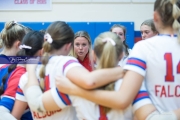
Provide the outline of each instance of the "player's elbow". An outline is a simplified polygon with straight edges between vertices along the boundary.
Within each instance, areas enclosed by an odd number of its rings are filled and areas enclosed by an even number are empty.
[[[45,112],[46,110],[44,108],[42,100],[42,94],[43,94],[39,86],[30,86],[30,87],[26,89],[25,94],[28,104],[31,110],[38,112]]]
[[[119,104],[119,108],[121,109],[125,109],[130,105],[125,102],[123,102],[120,106]]]
[[[117,105],[117,109],[126,109],[131,103],[129,100],[123,99],[122,98],[118,100]]]
[[[88,80],[86,81],[85,81],[83,86],[81,86],[85,89],[90,90],[95,88],[95,83],[92,81]]]

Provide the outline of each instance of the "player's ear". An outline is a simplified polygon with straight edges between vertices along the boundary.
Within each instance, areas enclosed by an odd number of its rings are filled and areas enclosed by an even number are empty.
[[[40,52],[40,56],[42,56],[44,52],[43,53],[43,49],[41,49]]]
[[[69,51],[71,49],[72,45],[72,43],[68,43],[67,45],[66,43],[65,50]]]
[[[41,55],[45,54],[44,53],[44,48],[42,48],[41,51]]]
[[[42,56],[42,49],[40,50],[38,50],[36,54],[36,56]]]
[[[18,39],[14,44],[15,48],[19,49],[19,47],[21,43]]]
[[[158,13],[159,12],[154,11],[153,16],[154,16],[153,19],[154,17],[154,22],[156,22],[156,24],[159,20],[159,16],[160,17]]]

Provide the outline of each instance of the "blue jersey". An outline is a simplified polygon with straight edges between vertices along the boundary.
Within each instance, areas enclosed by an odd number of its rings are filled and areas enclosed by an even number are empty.
[[[2,80],[5,75],[8,74],[8,70],[9,64],[4,64],[4,62],[2,63],[0,63],[0,83],[2,83]],[[0,60],[1,62],[7,60],[8,60],[7,56],[2,54],[0,54]]]
[[[15,95],[18,88],[18,84],[21,76],[26,72],[26,69],[24,67],[18,66],[17,65],[16,69],[9,73],[8,72],[9,65],[2,65],[0,69],[1,70],[0,73],[1,82],[2,82],[2,78],[6,75],[7,75],[7,79],[5,80],[4,89],[4,93],[1,95],[0,106],[2,106],[6,108],[11,112],[13,108],[15,100]],[[32,118],[31,114],[29,110],[26,110],[21,119],[22,120],[32,120]]]

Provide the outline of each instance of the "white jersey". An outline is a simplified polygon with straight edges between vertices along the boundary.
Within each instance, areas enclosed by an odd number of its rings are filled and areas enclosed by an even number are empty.
[[[128,57],[128,56],[125,55],[125,53],[122,54],[124,54],[122,58],[121,59],[118,63],[118,66],[123,67],[124,67],[127,61]],[[131,50],[132,49],[128,49],[129,55],[131,51]]]
[[[82,67],[82,65],[80,65],[77,59],[73,57],[67,56],[54,56],[50,58],[48,63],[46,66],[46,71],[45,76],[46,74],[45,81],[45,91],[55,87],[55,80],[54,78],[61,75],[66,76],[67,71],[73,67],[79,66]],[[78,119],[76,117],[75,109],[71,106],[68,105],[71,105],[71,102],[66,94],[60,93],[62,95],[63,105],[67,105],[68,107],[64,108],[66,109],[61,109],[54,111],[46,112],[46,114],[42,113],[38,113],[31,111],[32,113],[33,118],[36,120],[60,120],[58,119],[67,120],[74,120]],[[23,93],[23,89],[27,82],[27,73],[25,73],[21,78],[20,80],[18,89],[16,95],[16,99],[26,102],[26,99]],[[39,70],[37,70],[37,75],[39,75]],[[39,76],[38,77],[39,79]]]
[[[171,37],[167,35],[162,35],[164,36],[156,36],[151,38],[144,41],[141,41],[136,44],[135,45],[128,59],[126,66],[124,67],[125,69],[134,71],[145,77],[145,84],[149,93],[151,99],[153,103],[160,112],[163,111],[169,111],[174,110],[180,108],[180,58],[179,54],[180,50],[180,45],[178,42],[177,37]]]
[[[103,111],[99,105],[85,99],[75,96],[69,95],[69,98],[72,104],[75,108],[77,113],[77,116],[79,120],[133,120],[133,112],[134,112],[141,107],[148,104],[152,104],[152,103],[149,98],[148,94],[145,88],[144,84],[143,84],[133,103],[133,106],[130,105],[129,107],[124,110],[113,109],[109,112],[107,114],[103,113]],[[53,97],[56,102],[57,105],[61,108],[65,108],[67,107],[63,104],[63,100],[61,95],[56,88],[52,88],[51,91]],[[121,85],[122,81],[122,79],[117,81],[116,81],[114,90],[118,91]],[[105,118],[107,119],[102,119]]]

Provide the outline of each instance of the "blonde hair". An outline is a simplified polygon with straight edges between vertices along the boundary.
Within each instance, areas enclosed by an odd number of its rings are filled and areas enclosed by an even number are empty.
[[[0,34],[0,49],[3,48],[3,40],[1,38],[1,32]]]
[[[110,32],[103,32],[105,33],[101,33],[95,40],[94,49],[94,51],[97,57],[97,63],[98,61],[97,68],[97,69],[108,68],[112,68],[117,66],[119,60],[119,56],[123,53],[123,42],[121,41],[119,36],[114,33]],[[103,87],[103,89],[108,90],[114,90],[114,83],[115,85],[114,81],[113,83],[107,85]],[[114,41],[115,43],[115,45],[114,45],[110,42],[109,42],[105,40],[110,39]],[[104,107],[104,111],[107,113],[109,110],[110,112],[110,108],[108,108]]]
[[[57,50],[61,48],[66,44],[68,43],[72,43],[73,42],[74,34],[72,30],[69,26],[69,25],[62,21],[56,21],[52,23],[51,23],[47,29],[46,32],[47,33],[51,36],[52,40],[53,40],[52,43],[50,43],[47,41],[44,42],[43,47],[44,52],[42,60],[42,67],[40,71],[40,77],[42,78],[40,84],[41,82],[41,87],[44,91],[44,86],[43,82],[44,83],[43,79],[45,78],[45,68],[49,60],[50,54],[53,50]]]
[[[71,50],[69,55],[74,57],[77,58],[78,58],[78,57],[74,50],[74,43],[75,39],[79,37],[83,37],[86,38],[87,42],[88,40],[89,45],[88,56],[89,54],[90,63],[92,67],[94,66],[93,61],[92,48],[92,44],[90,36],[86,31],[78,31],[77,33],[76,31],[73,42],[73,46]]]
[[[1,48],[4,44],[4,47],[9,49],[13,46],[14,42],[18,40],[21,41],[22,41],[22,40],[26,33],[25,27],[26,29],[26,27],[14,21],[9,21],[11,22],[6,22],[4,28],[1,32],[1,37],[0,37],[2,41],[0,43]]]
[[[180,41],[180,9],[179,8],[180,6],[177,6],[176,2],[177,2],[177,0],[171,0],[171,2],[173,6],[173,13],[172,13],[174,20],[173,24],[173,28],[175,31],[176,32],[177,32],[179,43]],[[178,1],[179,2],[180,5],[180,1]]]
[[[177,33],[179,42],[180,42],[180,8],[179,10],[180,6],[180,0],[156,0],[154,6],[154,11],[157,11],[159,14],[161,18],[162,22],[164,26],[172,26],[172,27],[176,33]]]

